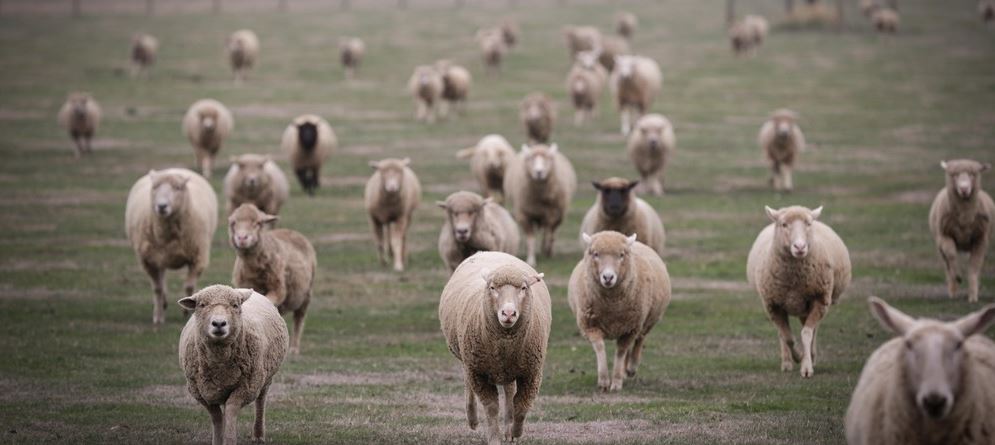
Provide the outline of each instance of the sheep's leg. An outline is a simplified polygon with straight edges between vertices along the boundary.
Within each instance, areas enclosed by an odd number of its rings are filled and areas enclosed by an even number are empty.
[[[295,173],[302,187],[302,189],[310,195],[312,195],[310,187],[310,182],[308,176],[308,168],[299,168],[295,169]]]
[[[972,303],[978,302],[979,296],[979,275],[985,256],[987,248],[987,240],[978,243],[970,253],[968,268],[968,301]]]
[[[81,140],[83,138],[76,136],[72,136],[73,141],[74,145],[74,154],[76,159],[80,158],[84,150]]]
[[[374,235],[374,239],[376,244],[378,257],[381,265],[386,265],[385,251],[384,234],[385,229],[384,225],[372,218],[369,218],[370,225]]]
[[[548,225],[545,229],[543,239],[543,255],[547,257],[552,257],[555,239],[555,233],[559,226],[562,221]]]
[[[205,178],[210,178],[212,171],[212,156],[208,154],[205,154],[201,156],[199,160],[202,174]]]
[[[146,262],[143,262],[142,265],[149,276],[153,285],[154,295],[153,324],[162,324],[165,320],[165,310],[167,306],[166,295],[165,274],[165,270],[157,267]]]
[[[539,387],[541,379],[539,376],[531,376],[529,379],[521,378],[517,379],[516,392],[513,399],[514,405],[514,420],[512,426],[511,437],[510,442],[522,436],[525,417],[531,408]]]
[[[516,382],[513,381],[503,386],[504,400],[504,418],[505,432],[504,439],[506,442],[510,442],[514,440],[514,431],[516,407],[516,399],[517,387]]]
[[[659,196],[664,194],[662,173],[659,171],[653,174],[651,181],[651,190],[653,195]]]
[[[941,258],[945,261],[946,279],[949,298],[955,298],[958,288],[958,284],[961,280],[957,273],[956,267],[957,265],[957,249],[954,241],[950,238],[941,235],[941,238],[938,243],[938,248]]]
[[[294,316],[294,330],[290,348],[291,354],[300,354],[300,342],[305,322],[305,317],[309,304],[310,299],[308,298],[301,306],[301,307],[294,311],[293,318]]]
[[[532,223],[527,223],[523,225],[523,227],[526,236],[527,254],[527,264],[534,267],[536,264],[536,239],[535,228]]]
[[[790,165],[784,165],[781,169],[781,182],[784,189],[789,192],[793,190],[792,170]]]
[[[643,348],[643,344],[645,339],[645,335],[639,335],[635,340],[631,349],[626,357],[626,377],[631,378],[635,376],[641,360],[641,356]]]
[[[777,191],[781,190],[782,186],[781,181],[781,168],[780,163],[776,161],[772,161],[771,168],[771,176],[769,182],[773,189]]]
[[[419,100],[416,104],[416,121],[422,121],[426,119],[426,113],[427,109],[426,105],[424,101]]]
[[[598,388],[603,392],[608,392],[611,383],[608,371],[607,360],[604,341],[602,332],[588,332],[585,336],[590,340],[596,356],[598,380]]]
[[[501,441],[499,410],[499,398],[496,386],[486,382],[486,379],[481,376],[473,376],[473,391],[476,393],[484,407],[487,420],[487,441],[488,445],[500,445]]]
[[[815,336],[815,330],[822,319],[828,310],[828,307],[821,301],[813,301],[812,308],[804,323],[801,333],[803,352],[801,364],[801,374],[803,378],[810,378],[814,373],[813,355]]]
[[[628,135],[630,130],[630,120],[629,111],[628,107],[624,107],[620,109],[621,129],[621,133],[624,135]]]
[[[223,440],[223,445],[235,445],[237,441],[237,432],[236,430],[238,414],[243,404],[237,397],[229,397],[224,407],[223,416],[224,429]]]
[[[781,372],[793,370],[793,362],[800,362],[801,358],[795,349],[793,336],[790,328],[790,324],[787,313],[782,309],[778,308],[768,307],[767,309],[770,320],[774,323],[778,330],[781,352]]]
[[[320,187],[320,167],[316,166],[312,166],[310,170],[310,195],[314,195],[316,190]]]
[[[630,334],[618,338],[616,342],[616,352],[613,367],[614,367],[610,391],[613,392],[622,390],[625,373],[625,367],[629,350],[632,346],[635,336]]]
[[[469,371],[465,371],[465,384],[466,408],[466,412],[468,424],[471,430],[475,430],[479,423],[477,415],[475,396],[472,387],[472,380],[473,378]]]
[[[268,387],[264,387],[255,401],[255,417],[253,433],[253,440],[260,442],[264,441],[265,435],[265,399],[268,391]]]
[[[406,218],[402,218],[391,224],[390,230],[390,240],[392,252],[393,254],[394,270],[400,272],[404,270],[405,253],[404,248],[404,237],[408,222]]]
[[[212,423],[212,428],[213,436],[212,445],[222,445],[223,439],[224,420],[221,405],[205,405],[205,407],[208,411],[211,417]]]

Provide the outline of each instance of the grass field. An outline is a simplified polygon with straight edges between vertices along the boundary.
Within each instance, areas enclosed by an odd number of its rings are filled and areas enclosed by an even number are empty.
[[[237,125],[212,182],[218,192],[228,154],[243,153],[277,153],[281,130],[299,113],[319,113],[334,125],[342,146],[324,169],[324,188],[311,200],[295,185],[279,224],[305,233],[318,249],[319,271],[300,356],[287,359],[270,392],[267,435],[271,443],[464,443],[482,440],[465,423],[461,372],[439,332],[436,303],[448,275],[435,249],[443,212],[430,204],[456,190],[476,188],[466,164],[453,154],[488,133],[503,133],[517,146],[525,138],[517,119],[517,103],[528,91],[543,90],[559,100],[561,121],[554,138],[577,168],[580,185],[552,259],[539,259],[553,298],[553,326],[541,395],[526,424],[524,443],[842,444],[842,417],[864,360],[888,336],[867,313],[866,296],[876,293],[913,314],[949,318],[979,307],[945,297],[942,267],[926,226],[929,204],[943,183],[940,159],[964,157],[995,161],[995,28],[982,25],[971,2],[902,1],[902,30],[895,36],[876,35],[852,10],[844,31],[780,27],[782,1],[739,1],[740,13],[759,12],[773,20],[772,34],[756,58],[734,58],[727,47],[720,2],[672,0],[552,3],[472,2],[458,10],[439,0],[400,11],[385,3],[356,2],[348,13],[315,5],[287,13],[233,6],[220,16],[182,12],[149,17],[91,10],[80,20],[52,14],[12,14],[5,0],[0,29],[0,358],[0,443],[209,443],[210,417],[187,393],[175,350],[183,320],[175,303],[182,291],[181,274],[169,275],[170,307],[164,327],[152,328],[150,286],[123,235],[124,201],[131,184],[151,168],[194,165],[192,151],[178,129],[182,114],[195,99],[213,96],[233,109]],[[592,125],[575,130],[562,85],[569,63],[559,30],[566,23],[595,24],[607,32],[619,7],[638,13],[641,23],[632,47],[660,62],[666,80],[655,108],[675,123],[679,148],[667,173],[668,194],[648,201],[660,212],[668,233],[666,259],[674,284],[674,302],[649,338],[641,373],[619,394],[597,394],[593,350],[578,334],[566,301],[566,279],[582,253],[576,237],[582,214],[594,200],[590,179],[633,175],[612,107],[606,106]],[[762,205],[825,205],[824,218],[850,246],[855,281],[821,326],[820,361],[812,380],[779,371],[776,332],[744,277],[746,252],[766,220]],[[410,269],[401,275],[378,266],[361,201],[370,159],[410,156],[425,192],[412,229]],[[476,80],[467,116],[430,126],[416,123],[404,86],[413,66],[446,56],[469,66]],[[812,149],[802,155],[791,195],[771,193],[755,135],[768,112],[781,106],[798,110]],[[93,91],[106,112],[93,155],[77,161],[54,117],[68,90]],[[523,27],[523,43],[510,53],[501,77],[485,77],[471,36],[477,27],[512,17]],[[226,34],[250,26],[263,40],[261,63],[245,85],[233,86],[220,49]],[[146,81],[126,77],[129,38],[141,29],[161,38],[160,62]],[[335,45],[340,35],[363,36],[369,55],[358,80],[347,84],[338,69]],[[200,286],[229,282],[234,256],[222,224]],[[995,301],[995,258],[983,270],[981,302]],[[252,409],[244,409],[239,430],[242,441],[249,439]]]

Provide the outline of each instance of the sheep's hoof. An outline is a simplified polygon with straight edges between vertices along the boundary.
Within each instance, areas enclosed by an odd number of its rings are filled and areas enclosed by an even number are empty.
[[[810,378],[814,375],[814,371],[811,365],[803,365],[801,368],[801,374],[802,378]]]
[[[609,392],[616,392],[621,391],[622,387],[622,379],[617,379],[612,382]]]
[[[292,355],[299,355],[300,353],[300,348],[298,347],[290,347],[289,352]]]
[[[792,371],[793,369],[793,363],[789,361],[782,362],[780,371],[785,372]]]
[[[610,381],[607,379],[599,379],[598,384],[598,389],[602,392],[608,392],[609,390],[610,385]]]
[[[957,274],[956,279],[957,284],[963,284],[963,280],[961,276]]]
[[[627,378],[631,378],[635,377],[637,372],[636,369],[626,369],[626,376]]]
[[[479,424],[478,420],[476,418],[470,419],[468,417],[468,425],[471,430],[476,430]]]

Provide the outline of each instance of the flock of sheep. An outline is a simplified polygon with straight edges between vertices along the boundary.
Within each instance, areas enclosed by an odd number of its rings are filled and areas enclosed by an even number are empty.
[[[264,405],[268,387],[288,352],[297,354],[317,268],[316,251],[307,238],[294,230],[274,228],[291,185],[271,156],[252,154],[233,157],[223,185],[230,244],[237,256],[230,286],[215,285],[196,291],[196,281],[208,265],[218,216],[218,198],[205,177],[210,177],[217,154],[234,129],[232,113],[218,101],[205,98],[194,103],[181,121],[201,173],[182,168],[153,170],[136,181],[127,199],[126,234],[154,288],[153,324],[166,321],[165,271],[187,267],[181,310],[191,316],[180,337],[179,354],[190,392],[211,414],[214,444],[235,444],[237,413],[247,404],[256,402],[255,440],[264,438]],[[456,155],[467,160],[483,194],[459,190],[436,204],[447,213],[438,240],[439,255],[452,274],[440,298],[439,319],[449,348],[465,369],[466,418],[471,429],[478,427],[476,398],[485,408],[488,443],[513,442],[523,434],[523,422],[539,391],[551,325],[550,298],[544,275],[535,270],[537,254],[553,256],[554,239],[578,185],[568,154],[550,140],[557,109],[549,97],[537,91],[521,101],[520,118],[529,142],[516,151],[502,135],[488,135]],[[595,26],[569,26],[563,31],[573,63],[565,84],[575,110],[575,125],[587,123],[607,88],[617,103],[627,153],[641,179],[606,178],[592,183],[599,197],[583,218],[579,238],[585,252],[570,275],[567,296],[579,330],[595,349],[598,389],[617,392],[637,372],[647,334],[662,319],[671,299],[671,279],[662,258],[666,236],[659,214],[636,193],[663,194],[663,171],[676,144],[673,126],[665,116],[649,113],[663,78],[658,64],[650,58],[631,54],[628,41],[638,26],[636,15],[621,12],[616,18],[617,36],[603,36]],[[910,317],[872,297],[871,312],[898,337],[880,347],[869,360],[857,386],[845,421],[850,444],[995,444],[995,343],[980,334],[995,321],[995,304],[950,323]],[[760,232],[749,253],[746,271],[780,337],[781,371],[790,371],[797,362],[804,379],[815,374],[818,326],[849,285],[852,274],[848,248],[834,230],[819,220],[824,208],[765,208],[771,223]],[[968,252],[968,301],[978,302],[979,273],[988,246],[995,206],[979,181],[991,165],[971,160],[942,161],[946,182],[930,208],[929,225],[945,266],[949,296],[954,297],[961,279],[956,264],[958,253]],[[409,158],[369,161],[373,172],[364,190],[365,204],[380,260],[403,272],[407,257],[407,233],[421,198],[421,185]],[[451,107],[462,113],[473,81],[468,70],[446,59],[416,67],[408,85],[416,104],[416,118],[430,123]],[[335,131],[321,116],[303,115],[290,122],[280,142],[304,191],[313,195],[320,185],[321,166],[337,147]],[[771,167],[770,186],[787,192],[793,189],[792,168],[806,145],[795,111],[775,110],[759,130],[758,143]],[[76,144],[76,156],[87,154],[101,115],[98,103],[87,93],[72,93],[58,116]],[[476,33],[485,65],[496,74],[506,53],[520,39],[517,25],[507,22]],[[259,57],[259,40],[251,30],[240,30],[231,35],[226,46],[236,82],[244,82]],[[729,36],[735,52],[754,51],[766,37],[769,25],[761,16],[749,16],[731,26]],[[134,75],[141,75],[154,63],[159,43],[153,36],[138,35],[133,42]],[[341,62],[349,78],[356,77],[367,47],[358,37],[340,41]],[[797,349],[788,316],[801,319],[801,349]],[[609,371],[604,340],[617,342],[613,366]],[[866,9],[877,17],[895,12],[870,2]],[[294,328],[291,336],[281,314],[293,311]],[[981,2],[980,12],[988,19],[994,13],[990,2]],[[526,242],[525,262],[517,258],[522,231]],[[499,387],[506,401],[501,412]]]

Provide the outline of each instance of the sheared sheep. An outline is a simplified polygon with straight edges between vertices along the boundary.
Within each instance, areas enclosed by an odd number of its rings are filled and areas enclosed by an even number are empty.
[[[552,256],[556,230],[564,220],[576,188],[576,174],[569,160],[559,151],[557,144],[531,146],[523,145],[521,151],[508,168],[505,175],[504,188],[505,196],[511,200],[513,215],[526,236],[527,248],[527,264],[536,265],[536,231],[543,231],[542,253],[547,257]]]
[[[602,37],[601,32],[596,27],[588,26],[578,26],[568,25],[563,28],[563,32],[571,60],[575,60],[577,53],[584,51],[591,51],[601,47]]]
[[[157,39],[153,36],[143,33],[133,35],[131,49],[131,56],[132,68],[131,73],[133,77],[141,74],[145,74],[154,64],[156,60],[159,44]]]
[[[239,156],[233,156],[231,160],[232,164],[223,181],[224,194],[227,200],[226,212],[229,216],[235,209],[244,203],[252,203],[265,213],[278,214],[282,206],[289,198],[289,185],[286,177],[282,171],[268,155],[247,154]]]
[[[636,15],[630,12],[625,11],[621,11],[616,14],[615,22],[616,20],[616,30],[617,34],[628,40],[631,40],[635,32],[638,25],[638,20]]]
[[[235,32],[228,38],[226,46],[228,51],[229,59],[234,75],[235,82],[238,83],[245,80],[247,72],[254,68],[257,62],[259,56],[260,46],[258,38],[254,32],[250,30],[244,29]]]
[[[567,91],[570,96],[575,109],[574,124],[579,126],[593,117],[595,108],[602,95],[604,88],[607,83],[608,73],[597,61],[597,53],[586,51],[578,53],[577,59],[568,74],[566,82]]]
[[[448,60],[443,59],[436,62],[436,67],[442,77],[443,85],[443,89],[441,94],[442,100],[440,107],[440,115],[444,118],[448,113],[450,104],[455,109],[461,113],[465,113],[466,107],[466,103],[472,83],[472,77],[467,69]]]
[[[656,95],[660,90],[663,78],[658,65],[655,61],[649,58],[640,56],[617,56],[615,70],[611,72],[610,82],[615,95],[620,114],[622,135],[628,135],[631,129],[631,122],[640,118],[651,106]]]
[[[412,76],[409,80],[408,87],[416,103],[416,120],[431,123],[435,121],[436,116],[435,105],[440,102],[444,86],[442,77],[434,67],[429,65],[422,65],[415,68]]]
[[[667,118],[659,114],[648,114],[639,119],[636,124],[635,131],[631,132],[627,144],[627,153],[635,168],[640,175],[641,179],[638,191],[659,196],[664,193],[663,185],[664,181],[663,174],[672,152],[676,149],[676,142],[672,124]]]
[[[872,23],[879,32],[896,33],[900,22],[900,18],[898,12],[892,9],[884,7],[876,8],[871,16]]]
[[[792,171],[799,152],[805,150],[806,146],[805,138],[798,124],[798,117],[796,113],[787,109],[779,109],[772,113],[769,118],[762,126],[758,135],[758,142],[771,167],[771,176],[769,182],[774,189],[780,191],[793,191]]]
[[[305,114],[294,119],[284,132],[281,143],[281,148],[288,156],[295,173],[302,187],[312,197],[320,186],[321,166],[327,158],[337,147],[337,139],[334,131],[327,121],[318,116],[310,114]]]
[[[520,236],[517,225],[509,212],[490,198],[485,199],[476,193],[461,191],[449,195],[445,201],[437,201],[437,205],[446,211],[447,217],[440,232],[438,248],[441,257],[450,270],[454,271],[461,262],[478,251],[498,251],[517,256]]]
[[[530,142],[541,143],[548,143],[556,121],[557,113],[557,108],[554,102],[546,95],[538,92],[530,94],[524,98],[520,105],[519,116],[521,121],[525,127],[528,138]]]
[[[183,119],[182,129],[194,150],[197,164],[205,178],[211,178],[214,160],[221,148],[224,142],[230,135],[234,127],[234,121],[230,111],[221,103],[213,99],[201,99],[191,105]]]
[[[475,146],[460,150],[456,155],[461,159],[470,159],[471,170],[477,180],[484,195],[493,199],[500,204],[504,201],[503,184],[505,174],[507,167],[512,161],[515,156],[515,151],[506,139],[502,135],[493,134],[482,137]]]
[[[657,212],[645,201],[635,196],[633,190],[640,182],[613,177],[591,183],[598,192],[596,201],[584,216],[581,225],[581,239],[583,245],[583,234],[592,234],[604,231],[614,231],[626,234],[635,234],[641,242],[662,256],[665,242],[665,230]]]
[[[480,47],[481,53],[486,71],[490,73],[496,73],[500,72],[502,60],[508,48],[505,42],[504,31],[500,28],[488,28],[477,31],[476,40]]]
[[[411,162],[409,158],[402,159],[386,159],[368,163],[375,171],[366,184],[364,198],[380,261],[384,265],[389,251],[392,256],[394,270],[403,272],[408,251],[406,237],[413,213],[419,204],[421,197],[421,185],[416,175],[409,167]],[[385,236],[390,243],[385,243]]]
[[[57,118],[60,125],[68,132],[74,143],[76,159],[86,153],[92,153],[92,139],[102,120],[102,109],[90,93],[82,92],[73,92],[68,95],[66,101],[59,111]]]
[[[347,79],[353,79],[361,65],[365,54],[365,43],[360,38],[354,37],[347,37],[340,40],[339,44],[340,58],[340,62],[345,71],[345,75]]]

